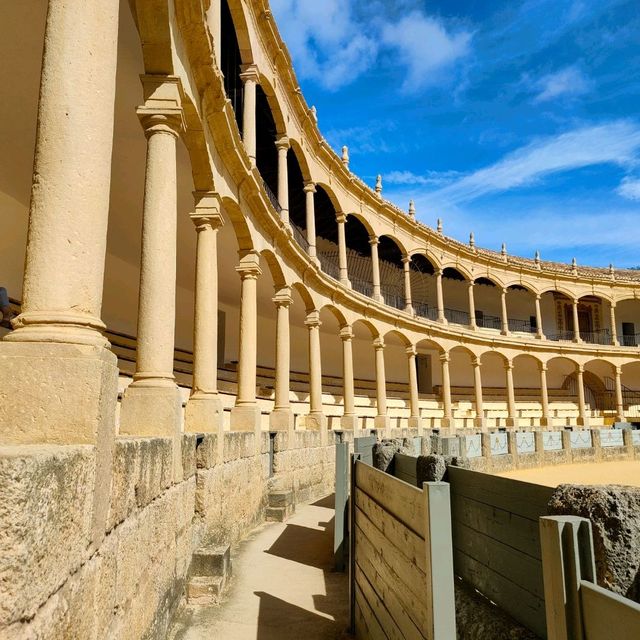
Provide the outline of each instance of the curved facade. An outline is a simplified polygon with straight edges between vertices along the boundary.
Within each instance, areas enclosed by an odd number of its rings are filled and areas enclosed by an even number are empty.
[[[461,243],[417,221],[412,204],[405,212],[384,200],[381,179],[372,190],[349,171],[348,149],[337,156],[322,137],[315,112],[304,100],[267,2],[255,0],[142,0],[119,7],[86,10],[85,22],[100,24],[100,37],[75,34],[77,47],[91,49],[101,65],[64,47],[57,29],[74,32],[64,11],[52,2],[45,27],[46,5],[8,8],[2,31],[14,61],[24,70],[2,108],[4,199],[9,240],[1,258],[4,283],[20,312],[2,343],[8,358],[27,353],[25,376],[44,358],[39,374],[46,380],[77,376],[66,350],[93,350],[86,374],[94,414],[115,398],[116,390],[98,381],[119,357],[119,434],[144,435],[188,431],[291,429],[558,427],[640,420],[640,272],[590,268],[525,259]],[[22,409],[14,403],[4,408],[6,420]],[[17,25],[34,25],[27,35]],[[30,163],[36,149],[33,182]]]

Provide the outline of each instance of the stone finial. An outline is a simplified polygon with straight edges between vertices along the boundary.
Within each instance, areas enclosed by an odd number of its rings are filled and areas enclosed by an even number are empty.
[[[506,243],[503,242],[501,246],[501,255],[504,257],[508,256],[507,255],[507,250]]]
[[[475,247],[475,242],[474,233],[472,232],[470,232],[469,241],[469,245],[473,250]]]
[[[311,114],[311,116],[316,124],[318,121],[317,110],[315,106],[312,106],[310,110]]]
[[[409,206],[408,213],[411,218],[411,219],[415,220],[416,215],[415,204],[413,200],[409,200]]]
[[[348,148],[346,145],[342,147],[342,155],[341,159],[344,166],[345,166],[348,170],[350,161]]]
[[[537,268],[540,269],[541,269],[541,262],[540,251],[538,250],[536,250],[535,257],[535,263]]]
[[[571,266],[572,268],[572,273],[575,275],[577,275],[577,261],[575,257],[572,260]]]
[[[381,198],[382,188],[382,177],[379,173],[376,178],[375,191],[379,198],[380,196]]]
[[[612,263],[610,263],[609,266],[609,273],[611,277],[614,277],[615,275],[615,271],[614,267]]]
[[[442,234],[443,230],[443,225],[442,220],[443,219],[439,218],[437,220],[437,232],[441,234]]]

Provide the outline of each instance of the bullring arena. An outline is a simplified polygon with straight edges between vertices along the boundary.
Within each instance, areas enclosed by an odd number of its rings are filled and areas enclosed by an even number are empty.
[[[413,202],[403,211],[385,199],[382,179],[371,188],[350,171],[348,148],[337,155],[322,136],[314,109],[306,103],[267,0],[36,0],[0,6],[3,94],[0,109],[1,286],[7,291],[0,345],[0,638],[341,638],[351,629],[360,638],[456,638],[467,638],[534,637],[610,637],[552,635],[552,582],[552,527],[593,527],[596,576],[585,573],[583,593],[605,591],[602,620],[624,619],[627,634],[640,629],[638,554],[620,552],[592,506],[616,503],[626,550],[640,548],[638,490],[606,487],[640,483],[640,272],[523,258],[457,241],[417,220]],[[462,529],[482,532],[499,551],[486,560]],[[595,485],[590,500],[555,488],[560,484]],[[501,512],[511,524],[491,534]],[[489,621],[483,630],[468,621],[474,615]],[[402,528],[406,548],[389,534]],[[625,567],[607,565],[616,553]],[[463,582],[475,593],[461,598]]]

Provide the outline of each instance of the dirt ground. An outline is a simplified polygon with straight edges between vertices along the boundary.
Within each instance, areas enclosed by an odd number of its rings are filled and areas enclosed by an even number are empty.
[[[640,487],[640,460],[634,461],[620,461],[549,466],[533,469],[525,469],[495,474],[501,476],[547,486],[555,487],[561,484],[571,484],[596,485],[615,484]]]

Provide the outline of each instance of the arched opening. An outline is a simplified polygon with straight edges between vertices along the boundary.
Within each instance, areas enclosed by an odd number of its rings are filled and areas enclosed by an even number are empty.
[[[341,418],[343,414],[344,388],[342,375],[343,371],[342,354],[342,343],[340,337],[340,331],[341,323],[334,308],[325,305],[320,311],[321,328],[320,332],[321,354],[322,382],[323,398],[328,427],[330,429],[339,429]]]
[[[475,318],[477,327],[488,329],[501,330],[502,326],[500,289],[493,281],[485,277],[480,277],[475,280],[474,288],[475,304]]]
[[[239,130],[242,136],[243,100],[244,92],[242,79],[240,78],[242,61],[240,49],[232,16],[227,0],[221,0],[221,68],[223,75],[225,92],[232,105]]]
[[[535,297],[530,290],[523,286],[515,284],[508,287],[506,300],[508,309],[508,323],[509,331],[519,333],[534,334],[538,331],[535,304]]]
[[[621,346],[634,347],[640,345],[640,299],[633,298],[620,301],[617,303],[615,311],[615,331],[618,342]]]
[[[408,358],[406,350],[409,345],[407,338],[396,331],[391,331],[384,335],[385,380],[387,397],[389,424],[390,428],[407,428],[410,414],[409,381]]]
[[[454,347],[449,351],[450,359],[451,394],[455,408],[453,416],[457,428],[473,428],[475,420],[478,416],[475,400],[473,361],[474,355],[465,347]]]
[[[347,255],[348,275],[353,289],[370,297],[373,295],[372,272],[370,236],[369,231],[357,216],[351,214],[347,217],[345,229]]]
[[[416,358],[416,363],[418,383],[418,389],[421,400],[421,414],[423,426],[430,428],[441,428],[443,416],[443,378],[440,357],[443,352],[442,346],[431,340],[425,339],[418,342],[416,346],[417,353]]]
[[[287,153],[288,196],[289,210],[289,220],[293,230],[295,239],[304,250],[308,252],[309,246],[306,234],[307,229],[306,210],[306,195],[304,189],[305,185],[305,181],[295,148],[290,148]]]
[[[581,297],[578,302],[578,320],[581,340],[591,344],[598,344],[607,345],[611,344],[611,337],[610,328],[606,326],[604,317],[605,307],[603,299],[596,296],[590,295]],[[573,311],[571,308],[571,321],[568,328],[573,329]]]
[[[269,198],[275,209],[279,212],[281,209],[276,196],[278,188],[278,153],[276,145],[277,127],[266,94],[259,84],[256,89],[256,165],[259,171]]]
[[[326,189],[322,185],[317,185],[314,198],[315,206],[316,239],[317,255],[323,272],[337,280],[340,278],[338,241],[337,212],[333,202]]]
[[[403,309],[405,305],[405,300],[403,266],[402,260],[403,256],[403,252],[393,238],[385,235],[379,237],[378,256],[379,256],[380,276],[381,294],[385,303],[390,306],[400,309]]]
[[[552,426],[567,426],[576,425],[579,416],[578,395],[576,380],[577,363],[565,357],[555,357],[548,361],[547,381],[551,422]]]
[[[509,417],[508,394],[505,371],[506,359],[501,353],[490,351],[481,355],[481,370],[483,390],[483,399],[487,428],[503,428],[507,426]]]
[[[410,277],[412,300],[414,310],[416,315],[433,320],[437,320],[436,285],[434,276],[435,272],[435,267],[432,263],[425,255],[419,254],[415,254],[411,257],[410,268]]]
[[[514,367],[513,372],[514,384],[518,409],[519,426],[536,426],[542,424],[541,420],[543,416],[542,409],[540,367],[540,361],[528,354],[524,354],[514,357],[513,362]]]
[[[376,389],[375,366],[375,352],[373,346],[373,341],[378,335],[374,328],[367,322],[363,320],[357,320],[352,324],[353,336],[352,350],[353,356],[355,396],[356,414],[361,418],[360,427],[364,429],[373,429],[376,413]]]
[[[448,322],[461,325],[469,325],[469,312],[462,309],[468,309],[468,292],[467,279],[458,269],[451,267],[443,269],[443,291],[444,311],[445,317]]]
[[[638,426],[640,425],[640,362],[636,361],[622,366],[621,371],[621,386],[623,405],[623,412],[626,420]]]
[[[615,368],[613,364],[605,360],[593,360],[584,365],[584,372],[585,398],[587,403],[590,407],[593,416],[598,418],[605,424],[613,424],[616,420],[616,411]]]

